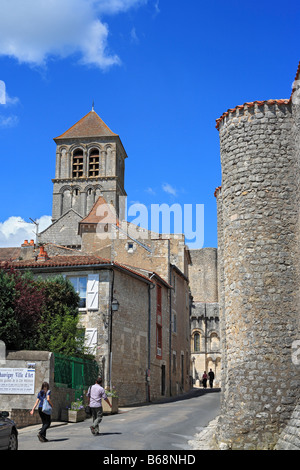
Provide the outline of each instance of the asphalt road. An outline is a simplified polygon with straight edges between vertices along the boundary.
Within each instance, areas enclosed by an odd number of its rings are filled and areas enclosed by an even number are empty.
[[[168,451],[189,450],[188,442],[219,414],[220,400],[220,392],[215,390],[199,391],[194,390],[188,397],[175,401],[123,409],[116,415],[104,416],[101,425],[99,437],[92,435],[89,428],[92,422],[90,418],[80,423],[70,423],[50,428],[47,433],[48,443],[41,443],[37,437],[39,426],[30,427],[19,431],[19,450],[94,450],[111,451],[122,450],[126,451],[137,450],[164,450]]]

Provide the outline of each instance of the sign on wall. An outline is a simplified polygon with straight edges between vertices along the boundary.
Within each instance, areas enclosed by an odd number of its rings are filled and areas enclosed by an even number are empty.
[[[0,368],[0,394],[35,394],[35,370],[26,368]]]

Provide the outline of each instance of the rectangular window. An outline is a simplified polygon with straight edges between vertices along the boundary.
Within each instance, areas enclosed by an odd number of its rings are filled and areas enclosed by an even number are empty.
[[[81,277],[68,277],[68,278],[72,284],[75,290],[79,295],[80,299],[79,308],[86,308],[87,290],[87,279],[86,275]]]
[[[162,327],[158,325],[157,326],[157,330],[156,328],[157,334],[157,347],[156,354],[158,358],[162,358]]]
[[[177,317],[176,313],[172,313],[172,331],[173,333],[177,333]]]

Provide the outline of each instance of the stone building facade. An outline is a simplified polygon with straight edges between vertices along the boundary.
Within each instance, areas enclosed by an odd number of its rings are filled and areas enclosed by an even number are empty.
[[[220,137],[222,184],[216,191],[218,211],[218,268],[222,355],[222,403],[217,440],[223,446],[235,449],[270,449],[275,447],[284,448],[288,441],[282,438],[291,418],[295,421],[299,408],[300,371],[299,364],[293,357],[293,349],[300,337],[299,318],[299,167],[300,129],[299,68],[297,74],[291,99],[270,100],[251,102],[228,110],[216,121]],[[292,447],[300,449],[299,429]]]
[[[84,305],[80,310],[80,321],[88,342],[92,340],[93,350],[107,386],[116,386],[120,399],[120,404],[133,404],[184,393],[190,389],[190,333],[188,271],[190,260],[189,252],[183,235],[158,234],[128,223],[123,217],[123,205],[119,203],[126,194],[124,187],[125,160],[127,156],[119,137],[111,131],[93,109],[72,127],[56,139],[56,173],[53,182],[53,201],[52,224],[38,236],[38,247],[31,241],[25,241],[20,250],[10,248],[11,264],[18,269],[29,269],[38,275],[51,276],[59,273],[69,278],[78,292],[86,296],[81,299]],[[113,314],[113,299],[118,299],[119,311]],[[9,260],[9,254],[2,251],[0,258]]]
[[[200,385],[203,373],[212,369],[215,375],[214,386],[219,387],[221,380],[221,358],[218,293],[217,258],[217,248],[204,248],[197,250],[190,250],[191,262],[189,269],[189,283],[192,295],[191,312],[191,353],[192,373],[193,381],[196,386]]]
[[[118,393],[120,405],[125,405],[150,401],[166,396],[183,393],[189,389],[187,366],[189,362],[188,338],[184,347],[180,341],[179,347],[172,345],[172,352],[180,356],[182,348],[184,352],[183,370],[178,360],[178,374],[169,367],[170,353],[169,315],[170,309],[170,285],[153,272],[150,280],[148,275],[93,255],[86,255],[73,250],[48,245],[48,252],[42,247],[34,252],[35,257],[9,262],[9,266],[22,271],[30,271],[37,277],[50,277],[60,274],[69,279],[80,296],[80,325],[84,332],[88,351],[95,356],[106,387],[114,386]],[[178,389],[177,384],[181,379],[183,373],[182,389]]]

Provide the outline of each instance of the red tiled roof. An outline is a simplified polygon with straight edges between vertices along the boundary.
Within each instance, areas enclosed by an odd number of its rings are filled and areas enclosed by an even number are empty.
[[[105,224],[106,223],[115,223],[117,222],[115,212],[112,212],[111,207],[102,196],[99,196],[99,197],[95,203],[87,216],[79,222],[79,225],[84,224],[95,224],[99,223],[104,219]],[[103,210],[98,211],[98,209],[103,205]]]
[[[21,248],[19,247],[11,247],[9,248],[0,248],[0,262],[3,261],[11,261],[19,258],[21,252]]]
[[[272,100],[257,101],[251,102],[247,102],[242,105],[239,105],[234,108],[228,109],[226,113],[225,111],[223,114],[220,118],[216,120],[216,128],[219,129],[219,126],[223,119],[231,113],[235,112],[237,109],[241,109],[246,107],[249,108],[254,107],[255,103],[259,106],[266,104],[270,105],[275,104],[281,105],[284,104],[288,104],[290,101],[290,99],[274,99]]]
[[[124,271],[139,277],[148,282],[153,283],[148,277],[128,267],[114,261],[110,261],[110,260],[93,255],[59,255],[47,259],[38,261],[34,259],[29,260],[13,261],[0,261],[0,267],[12,267],[16,269],[22,269],[57,268],[80,267],[80,266],[89,268],[87,267],[98,265],[109,265],[118,269],[118,268]]]
[[[81,137],[90,137],[117,136],[117,134],[113,133],[109,128],[98,115],[95,111],[91,111],[81,119],[65,132],[61,135],[55,138],[54,141],[61,139]]]
[[[44,261],[36,261],[35,259],[15,261],[10,262],[9,265],[18,268],[25,268],[48,267],[57,267],[78,266],[85,265],[103,264],[110,263],[110,261],[91,255],[92,256],[86,255],[77,255],[60,255],[49,258]],[[2,262],[0,264],[4,265],[6,263]]]
[[[215,190],[214,195],[216,197],[218,192],[221,190],[222,186],[218,186]]]

